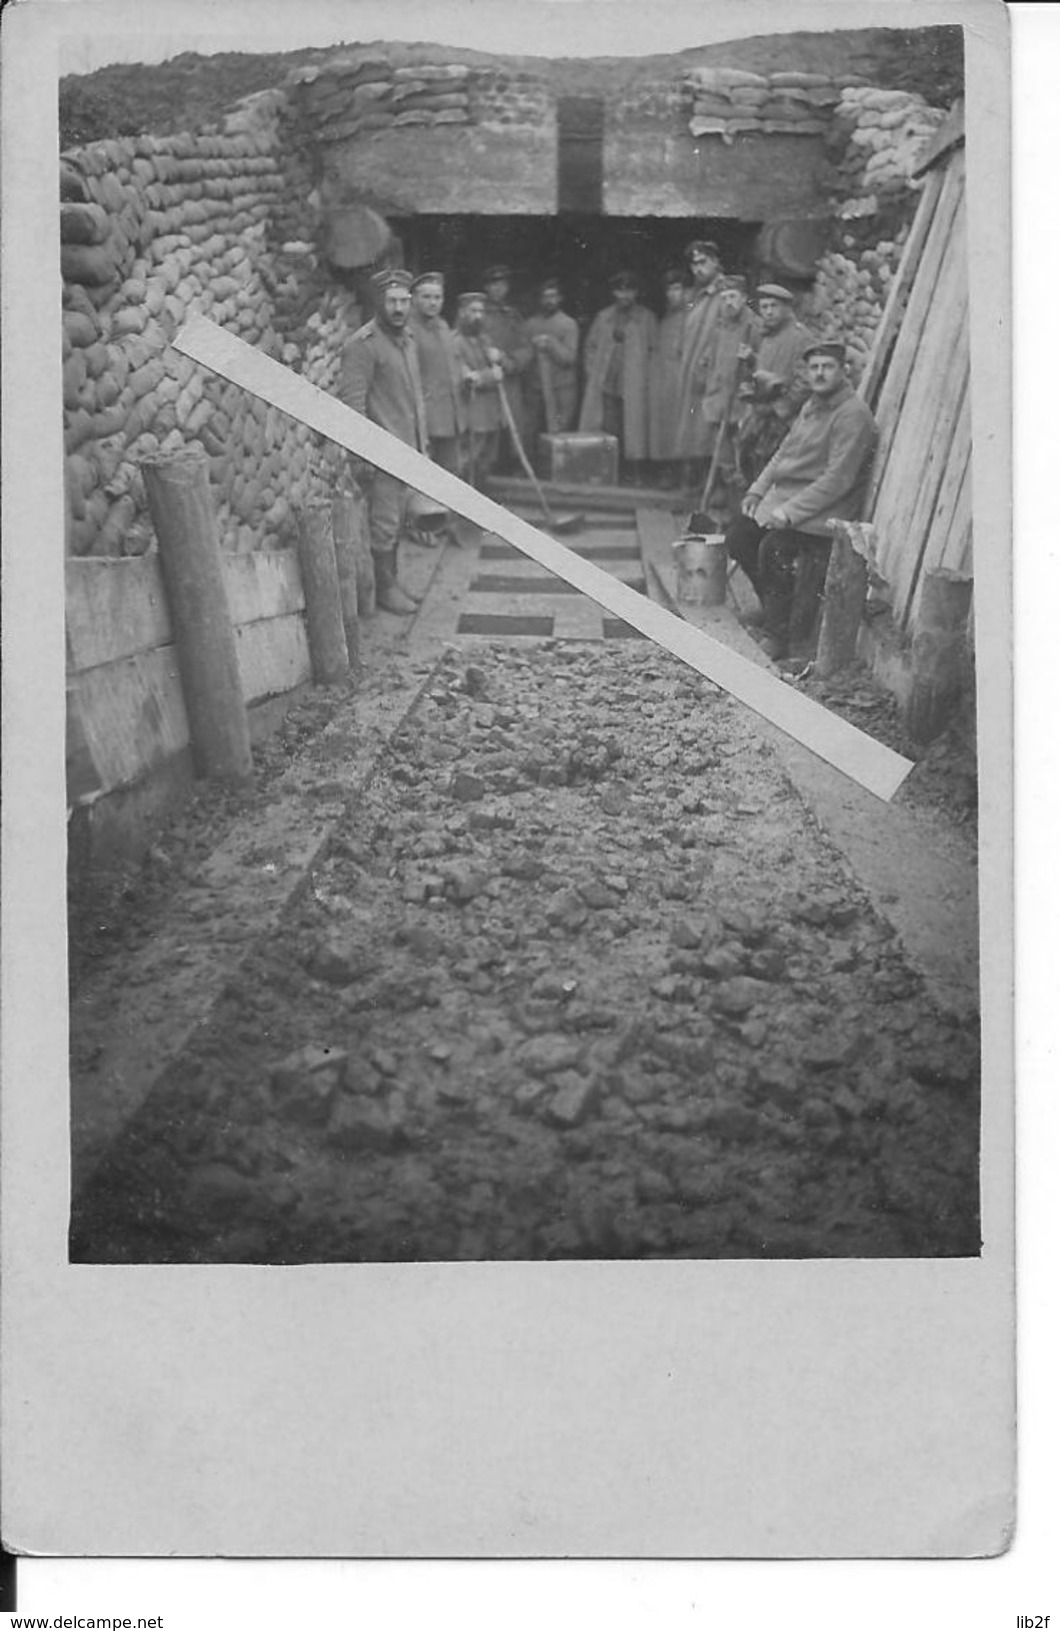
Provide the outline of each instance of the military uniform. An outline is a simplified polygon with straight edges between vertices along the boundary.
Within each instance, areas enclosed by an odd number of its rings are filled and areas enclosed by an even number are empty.
[[[425,408],[415,342],[407,329],[394,333],[378,318],[373,319],[356,331],[343,348],[338,395],[343,402],[418,451],[427,453],[428,443]],[[367,475],[362,468],[355,472],[367,485],[371,551],[375,566],[379,604],[388,610],[405,611],[414,603],[397,584],[398,544],[411,495],[408,486],[379,468]],[[390,287],[408,288],[412,280],[407,273],[392,272],[378,275],[374,282],[382,298]],[[410,606],[399,605],[403,598]]]

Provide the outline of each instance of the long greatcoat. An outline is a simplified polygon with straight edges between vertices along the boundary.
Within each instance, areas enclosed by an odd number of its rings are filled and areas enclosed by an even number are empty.
[[[503,386],[516,425],[522,435],[525,418],[523,395],[524,376],[533,359],[533,350],[529,343],[523,318],[516,308],[507,304],[497,304],[489,300],[485,302],[484,331],[489,342],[502,353]]]
[[[577,360],[580,337],[577,322],[566,312],[558,311],[552,314],[537,313],[528,318],[525,325],[528,338],[547,337],[551,343],[546,350],[547,363],[550,373],[559,431],[568,431],[575,420],[577,401]],[[543,391],[540,365],[536,353],[524,377],[524,388],[528,415],[533,424],[544,424]]]
[[[741,370],[740,347],[747,346],[754,352],[761,334],[760,318],[746,307],[732,318],[722,310],[713,324],[698,366],[702,383],[700,397],[696,405],[696,415],[707,425],[717,425],[727,418],[734,418],[737,405],[734,392],[742,374],[750,377],[751,363]]]
[[[649,458],[650,376],[651,364],[656,342],[657,318],[646,308],[635,303],[629,310],[622,348],[622,391],[623,413],[622,456],[627,459],[636,461]],[[578,429],[583,432],[597,432],[603,429],[603,388],[616,346],[614,330],[620,307],[614,303],[597,314],[590,328],[585,347],[586,382]]]
[[[656,347],[652,359],[650,397],[649,445],[651,458],[660,461],[674,461],[682,457],[679,385],[685,326],[688,312],[687,307],[674,311],[667,311],[658,324]]]
[[[685,322],[678,393],[677,416],[680,429],[679,458],[701,458],[699,421],[695,411],[695,403],[702,394],[703,383],[698,367],[720,309],[719,298],[724,276],[720,273],[707,285],[694,291],[691,304]]]
[[[454,438],[466,428],[466,407],[461,385],[461,377],[455,349],[455,338],[447,322],[440,316],[426,318],[417,314],[409,320],[409,329],[415,342],[422,385],[428,435],[432,438]]]

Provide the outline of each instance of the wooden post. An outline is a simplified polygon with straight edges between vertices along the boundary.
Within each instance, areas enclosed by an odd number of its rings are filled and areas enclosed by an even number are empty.
[[[966,677],[969,658],[967,631],[973,585],[971,578],[945,570],[924,573],[912,647],[913,684],[903,721],[913,741],[928,743],[942,732],[957,702]]]
[[[359,623],[360,607],[356,542],[357,515],[354,497],[348,489],[339,487],[333,494],[331,504],[332,528],[338,577],[342,615],[350,666],[355,667],[360,661],[360,638]]]
[[[172,624],[195,765],[198,775],[224,781],[247,782],[253,773],[248,723],[239,670],[236,642],[225,591],[215,514],[209,489],[207,455],[191,448],[142,460],[142,470],[150,513],[159,545],[159,555]]]
[[[360,618],[372,617],[376,611],[376,587],[374,559],[371,550],[367,500],[362,489],[355,485],[350,494],[354,526],[353,545],[357,576],[358,610]]]
[[[343,614],[329,499],[315,499],[306,504],[301,511],[298,538],[298,551],[306,603],[307,633],[314,679],[318,685],[336,684],[349,672],[349,655],[343,623]]]
[[[833,540],[823,592],[823,612],[814,665],[815,674],[821,678],[828,678],[855,661],[858,634],[867,593],[868,575],[866,562],[852,545],[847,528],[840,523],[833,527]]]

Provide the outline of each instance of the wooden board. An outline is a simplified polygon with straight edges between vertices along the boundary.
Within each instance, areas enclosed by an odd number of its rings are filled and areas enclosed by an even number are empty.
[[[672,513],[689,508],[694,498],[677,490],[654,489],[543,481],[540,485],[550,505],[556,510],[587,509],[605,509],[634,510],[638,508],[657,508]],[[489,495],[499,500],[539,507],[536,489],[528,479],[513,477],[494,477],[488,483]]]
[[[859,393],[871,408],[875,408],[877,396],[890,359],[937,207],[943,180],[943,171],[935,170],[928,178],[894,277],[889,288],[887,299],[868,362],[859,383]]]
[[[130,559],[87,558],[67,560],[65,570],[68,670],[78,672],[172,643],[173,635],[158,556],[154,554]],[[305,600],[295,551],[222,553],[222,569],[232,620],[237,625],[302,610]]]
[[[173,637],[157,555],[126,559],[68,559],[65,564],[65,591],[68,668],[74,673],[170,644]]]
[[[87,746],[104,792],[127,785],[186,746],[190,738],[174,647],[167,646],[95,667],[80,674],[72,680]]]
[[[248,705],[293,689],[310,678],[310,658],[304,619],[297,612],[286,616],[266,619],[242,625],[236,631],[237,658],[244,699]]]
[[[222,572],[232,620],[236,626],[267,618],[275,618],[304,609],[305,600],[296,550],[256,551],[238,554],[226,553],[222,555]]]
[[[517,517],[328,394],[208,320],[199,316],[187,324],[173,340],[174,348],[277,407],[410,486],[512,544],[758,712],[883,800],[890,799],[913,767],[909,761],[818,704],[578,556],[562,544]]]
[[[960,298],[959,280],[954,276],[945,281],[939,315],[926,335],[908,387],[902,419],[898,426],[873,513],[879,544],[879,566],[899,600],[905,604],[915,579],[918,563],[935,516],[934,506],[943,470],[939,460],[950,455],[955,424],[968,382],[968,359],[965,322],[968,303]]]
[[[868,498],[868,514],[874,515],[875,496],[880,487],[903,410],[911,376],[933,314],[939,311],[936,295],[940,274],[947,259],[953,228],[959,212],[963,213],[964,187],[962,171],[956,175],[953,168],[947,171],[938,206],[934,215],[904,317],[880,391],[876,409],[879,441]]]

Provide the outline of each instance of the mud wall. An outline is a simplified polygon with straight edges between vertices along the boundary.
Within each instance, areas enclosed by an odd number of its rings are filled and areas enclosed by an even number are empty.
[[[200,445],[209,457],[222,545],[231,550],[284,546],[293,538],[293,507],[330,486],[339,453],[322,439],[179,355],[168,344],[187,318],[202,313],[326,387],[333,383],[342,336],[360,319],[354,302],[319,273],[312,242],[292,235],[307,226],[305,172],[285,143],[285,95],[279,89],[247,99],[217,130],[169,136],[143,135],[94,143],[62,155],[63,378],[67,501],[67,553],[80,556],[142,555],[154,544],[138,462],[147,456],[182,445]]]

